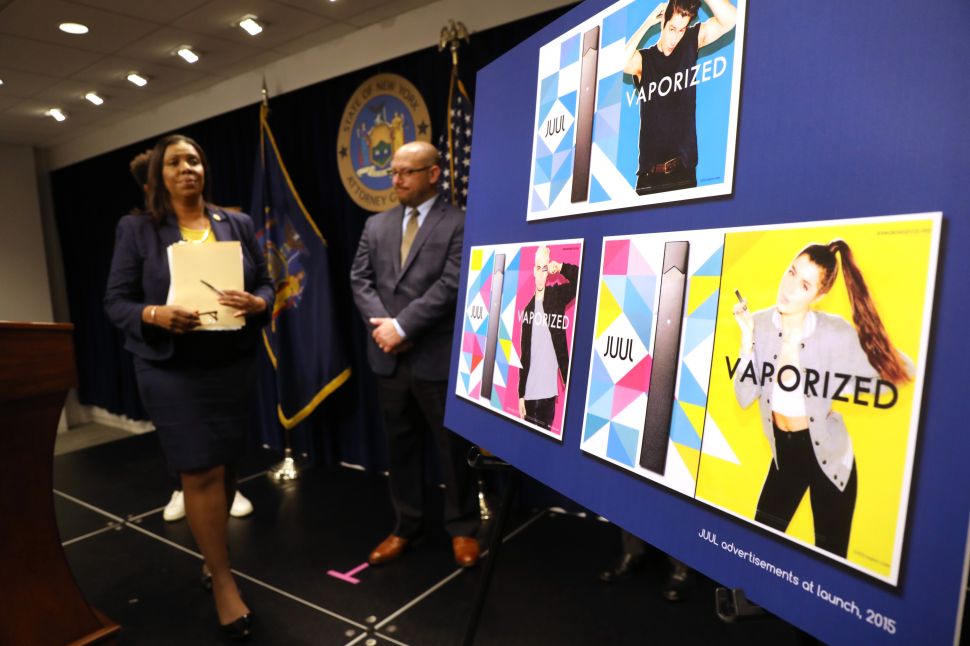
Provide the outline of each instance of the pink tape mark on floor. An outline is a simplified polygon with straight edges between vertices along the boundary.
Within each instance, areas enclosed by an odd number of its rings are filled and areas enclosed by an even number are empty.
[[[357,584],[361,581],[353,576],[365,569],[370,565],[366,562],[365,562],[345,573],[339,572],[335,570],[328,570],[327,574],[333,577],[352,584]]]

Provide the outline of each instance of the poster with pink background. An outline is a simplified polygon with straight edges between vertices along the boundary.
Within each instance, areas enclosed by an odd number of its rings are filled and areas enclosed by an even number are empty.
[[[461,352],[458,364],[457,394],[545,435],[561,441],[568,391],[582,256],[582,239],[472,247],[466,290]]]

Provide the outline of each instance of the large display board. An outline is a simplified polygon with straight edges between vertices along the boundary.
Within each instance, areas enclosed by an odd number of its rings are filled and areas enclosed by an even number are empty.
[[[677,52],[662,41],[667,19],[643,28],[663,8],[651,3],[589,0],[480,72],[461,294],[485,296],[473,255],[542,240],[582,244],[582,263],[572,317],[569,378],[561,381],[562,421],[553,438],[522,431],[522,421],[469,394],[459,365],[463,334],[456,334],[446,424],[526,472],[716,579],[829,643],[950,643],[958,636],[967,572],[970,472],[961,465],[970,446],[961,409],[966,393],[964,328],[970,312],[963,285],[970,232],[967,198],[954,169],[970,167],[970,149],[961,142],[962,108],[970,83],[960,71],[960,26],[970,18],[970,7],[960,0],[938,2],[931,25],[908,19],[902,2],[879,7],[778,3],[734,4],[733,29],[695,33],[699,69],[703,69],[704,44],[729,63],[715,82],[730,81],[724,95],[727,154],[715,197],[697,192],[708,173],[695,172],[698,186],[629,196],[630,200],[574,200],[572,184],[557,186],[566,201],[535,210],[540,128],[548,128],[554,167],[585,179],[593,197],[617,92],[640,91],[648,54],[625,57],[615,50]],[[709,0],[681,31],[727,16],[723,2]],[[618,147],[643,146],[637,111],[629,112]],[[901,52],[898,44],[924,39],[934,50]],[[699,153],[703,148],[700,82],[695,121]],[[493,385],[515,372],[493,360]],[[599,85],[593,97],[580,96],[592,69]],[[455,327],[463,330],[469,309],[459,307]],[[665,163],[638,169],[666,173]],[[674,166],[689,167],[694,160],[680,156]]]

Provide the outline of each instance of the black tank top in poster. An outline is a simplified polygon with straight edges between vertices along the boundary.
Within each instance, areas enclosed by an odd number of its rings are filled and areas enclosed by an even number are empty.
[[[666,57],[656,45],[639,51],[642,61],[642,76],[638,95],[640,102],[639,174],[646,172],[652,167],[677,157],[686,168],[696,167],[698,158],[696,136],[696,87],[690,83],[697,71],[692,69],[697,64],[699,23],[687,29],[684,36],[670,55]]]

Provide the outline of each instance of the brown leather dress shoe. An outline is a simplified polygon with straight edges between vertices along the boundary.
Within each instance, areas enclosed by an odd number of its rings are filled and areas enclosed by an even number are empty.
[[[404,551],[409,541],[405,538],[391,534],[380,543],[370,554],[368,558],[369,565],[380,565],[391,561],[399,557]]]
[[[452,542],[455,561],[460,566],[464,568],[471,567],[477,564],[479,556],[480,549],[478,541],[472,537],[460,537],[452,537]]]

